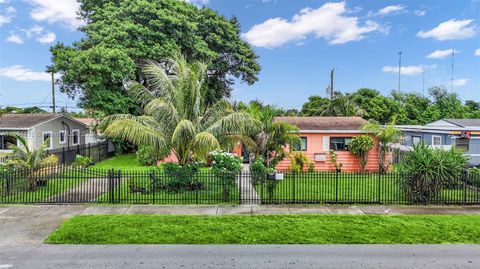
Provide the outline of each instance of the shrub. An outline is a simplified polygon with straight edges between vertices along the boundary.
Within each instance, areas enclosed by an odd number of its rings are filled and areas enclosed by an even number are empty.
[[[53,154],[51,155],[50,155],[41,160],[41,165],[43,166],[47,166],[54,165],[58,164],[58,160],[59,160],[57,156]]]
[[[86,167],[92,164],[93,164],[93,159],[90,157],[80,155],[76,155],[75,161],[73,163],[74,165],[82,167]]]
[[[229,201],[230,197],[230,191],[235,182],[237,175],[241,171],[242,167],[242,159],[233,153],[229,153],[221,151],[214,151],[210,153],[210,157],[212,161],[212,170],[215,174],[218,177],[222,180],[223,184],[223,201]]]
[[[251,171],[252,183],[254,185],[256,185],[262,182],[265,177],[267,173],[267,168],[265,164],[264,165],[264,161],[263,157],[259,156],[254,160],[250,166]]]
[[[463,151],[453,147],[449,150],[438,149],[434,149],[423,143],[415,144],[413,151],[407,153],[398,168],[401,174],[400,179],[400,183],[405,192],[412,202],[421,203],[426,203],[445,188],[454,185],[459,182],[462,175],[463,170],[466,166],[468,160]]]
[[[163,169],[166,176],[169,180],[165,186],[159,186],[165,188],[169,191],[179,193],[177,192],[197,190],[202,188],[202,186],[198,181],[197,174],[200,170],[201,164],[197,163],[193,163],[188,165],[182,166],[176,163],[171,162],[162,164]]]
[[[293,171],[294,172],[298,173],[303,171],[305,166],[309,165],[311,163],[310,161],[303,153],[295,151],[290,155],[290,159],[291,161],[289,169]]]
[[[368,152],[373,148],[374,142],[372,138],[370,136],[366,135],[362,135],[353,138],[350,144],[349,149],[359,160],[362,172],[365,172],[365,168],[368,160]]]
[[[342,163],[338,163],[337,157],[336,153],[332,150],[330,150],[329,153],[330,159],[332,163],[336,170],[336,172],[341,172],[343,167],[343,165]]]
[[[136,152],[136,158],[138,162],[142,165],[156,165],[158,160],[161,160],[163,156],[165,155],[155,150],[154,147],[146,145],[141,145]]]

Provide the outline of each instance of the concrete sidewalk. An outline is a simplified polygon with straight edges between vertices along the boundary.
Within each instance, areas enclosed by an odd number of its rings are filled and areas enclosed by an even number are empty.
[[[274,205],[276,206],[256,205],[224,206],[213,205],[209,206],[175,205],[162,206],[146,205],[93,206],[89,205],[20,205],[16,206],[0,206],[0,245],[5,244],[23,244],[40,243],[65,220],[76,215],[115,214],[163,214],[186,215],[205,215],[218,216],[223,215],[288,214],[355,214],[359,215],[368,214],[400,215],[407,214],[480,214],[480,207],[463,207],[459,206],[443,207],[384,206],[343,206],[339,205],[325,206]]]

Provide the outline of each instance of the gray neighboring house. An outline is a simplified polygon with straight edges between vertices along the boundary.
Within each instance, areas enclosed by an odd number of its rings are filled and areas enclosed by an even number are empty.
[[[405,137],[401,144],[401,149],[410,150],[414,144],[421,141],[433,147],[447,149],[455,145],[456,147],[464,149],[471,165],[480,165],[480,119],[443,119],[424,125],[398,125],[397,127],[404,131]]]
[[[50,138],[50,144],[48,149],[58,149],[64,147],[76,146],[85,144],[85,135],[89,130],[85,124],[71,117],[60,114],[45,114],[4,114],[0,116],[0,152],[9,152],[9,144],[18,144],[18,141],[8,134],[14,133],[19,134],[27,139],[27,143],[31,149],[38,149],[44,141]]]

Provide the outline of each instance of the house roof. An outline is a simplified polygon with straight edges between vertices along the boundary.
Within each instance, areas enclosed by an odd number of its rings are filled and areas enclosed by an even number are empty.
[[[444,121],[449,122],[462,127],[480,127],[480,119],[444,119]]]
[[[76,120],[81,122],[89,126],[94,125],[96,121],[96,119],[94,118],[75,118]]]
[[[34,114],[4,114],[0,116],[0,129],[28,129],[45,122],[59,118],[64,117],[78,122],[84,124],[75,119],[66,116],[61,114],[42,113]]]
[[[360,131],[362,127],[367,121],[360,117],[276,117],[274,120],[288,123],[296,126],[302,131],[335,131],[333,130],[345,131],[349,130]]]

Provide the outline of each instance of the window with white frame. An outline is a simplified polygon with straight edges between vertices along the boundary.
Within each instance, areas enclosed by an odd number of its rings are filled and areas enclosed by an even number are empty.
[[[65,144],[66,142],[66,131],[64,130],[60,130],[59,133],[59,144]]]
[[[72,145],[78,145],[80,142],[80,131],[78,130],[72,130]]]
[[[46,132],[43,132],[42,135],[42,142],[44,143],[48,140],[49,142],[47,150],[48,149],[52,149],[53,145],[52,136],[52,132],[50,131]]]
[[[438,135],[433,135],[432,138],[432,145],[435,146],[441,146],[442,144],[442,137]]]
[[[422,140],[421,136],[414,136],[416,135],[412,136],[412,144],[415,145],[421,142],[421,138]]]

